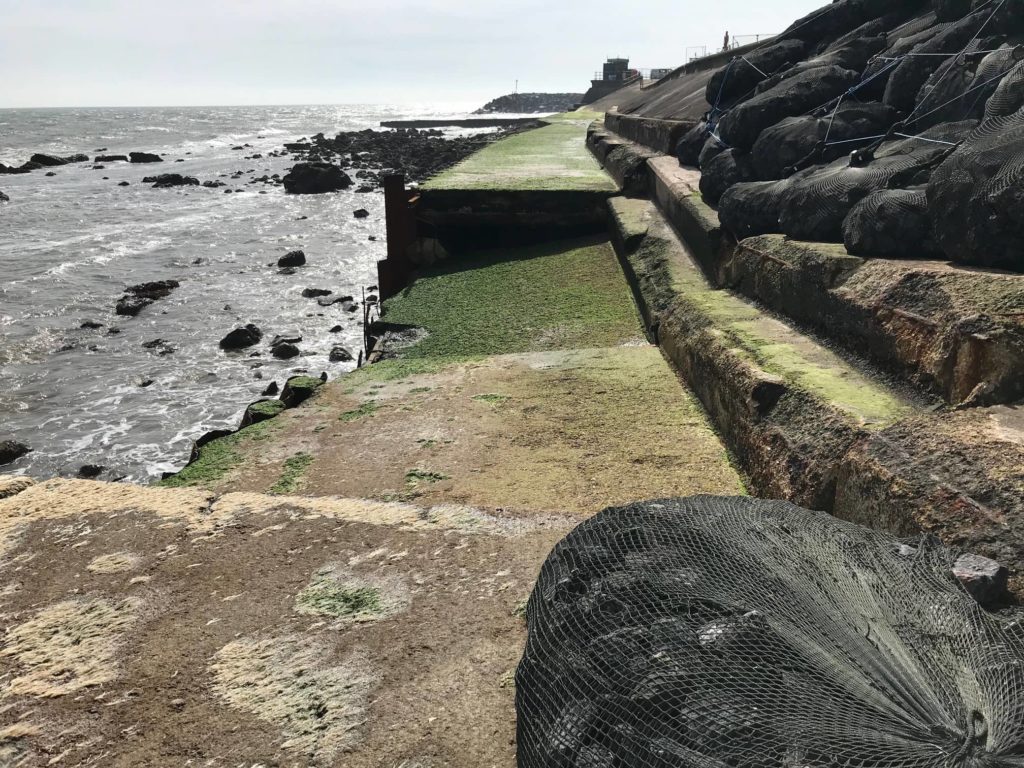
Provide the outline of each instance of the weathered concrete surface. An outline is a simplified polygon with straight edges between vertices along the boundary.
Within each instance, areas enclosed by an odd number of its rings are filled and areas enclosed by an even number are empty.
[[[724,284],[724,265],[731,252],[732,240],[722,229],[716,211],[703,202],[699,189],[700,173],[694,169],[681,167],[674,158],[661,156],[649,160],[653,178],[654,199],[664,215],[686,244],[689,251],[696,259],[713,285],[718,287]]]
[[[944,262],[896,260],[864,260],[847,255],[841,245],[794,242],[777,234],[742,240],[728,266],[727,282],[740,292],[782,314],[809,325],[851,350],[871,357],[892,371],[943,397],[948,403],[980,405],[1014,402],[1024,396],[1024,276],[957,267]]]
[[[4,765],[335,765],[358,768],[400,765],[514,765],[514,715],[511,679],[524,635],[519,609],[549,548],[573,525],[570,520],[548,516],[523,518],[463,508],[436,508],[342,498],[312,499],[145,488],[80,481],[49,481],[0,501],[0,565],[5,575],[0,599],[5,629],[0,648],[0,762]]]
[[[524,243],[589,234],[603,230],[604,201],[618,191],[618,186],[588,151],[585,141],[588,125],[600,115],[582,112],[549,118],[545,127],[519,134],[495,143],[424,184],[416,210],[423,236],[440,238],[450,250],[457,251],[495,242]]]
[[[606,126],[612,131],[621,136],[653,150],[659,154],[674,155],[679,141],[685,133],[696,125],[697,119],[675,120],[668,120],[630,115],[615,112],[605,115]]]
[[[924,531],[936,534],[946,543],[995,559],[1012,570],[1011,586],[1018,596],[1024,594],[1024,418],[1021,406],[995,406],[922,417],[894,425],[860,442],[843,463],[837,488],[836,515],[850,520],[905,536]]]
[[[617,183],[623,194],[630,197],[644,197],[650,194],[651,176],[648,161],[659,153],[634,142],[625,140],[605,129],[601,123],[596,122],[588,129],[587,144],[593,154]]]
[[[650,202],[617,198],[610,202],[620,233],[615,239],[621,243],[639,243],[624,254],[634,277],[647,322],[655,329],[660,343],[704,405],[728,445],[750,477],[753,491],[762,496],[788,499],[811,508],[830,510],[834,500],[836,477],[845,454],[858,439],[915,412],[915,403],[828,349],[730,292],[713,290],[685,247]]]

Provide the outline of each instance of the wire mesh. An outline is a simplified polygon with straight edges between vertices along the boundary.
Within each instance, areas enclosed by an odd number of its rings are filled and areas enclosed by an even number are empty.
[[[984,613],[950,574],[954,555],[931,537],[909,543],[782,502],[698,497],[610,509],[582,525],[557,546],[545,564],[527,610],[529,640],[516,676],[519,768],[707,768],[844,766],[851,768],[1021,765],[1024,741],[1024,640],[1018,620]]]

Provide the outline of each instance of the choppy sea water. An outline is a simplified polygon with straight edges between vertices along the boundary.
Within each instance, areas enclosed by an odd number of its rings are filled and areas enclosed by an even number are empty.
[[[325,309],[300,294],[307,286],[355,296],[376,282],[376,261],[386,254],[383,195],[346,192],[315,196],[287,196],[281,187],[247,183],[251,177],[285,173],[294,161],[266,154],[299,137],[378,127],[380,120],[466,116],[465,107],[360,106],[30,110],[0,110],[0,162],[20,166],[34,151],[53,154],[155,152],[166,159],[158,165],[107,164],[103,171],[76,164],[23,175],[0,175],[0,189],[12,199],[0,207],[0,437],[30,444],[34,451],[7,470],[39,477],[72,476],[86,463],[108,467],[105,476],[144,482],[184,466],[193,439],[210,430],[236,427],[242,411],[270,384],[302,371],[337,378],[355,365],[329,363],[330,348],[339,343],[356,352],[362,347],[362,312],[347,313],[339,305]],[[182,287],[133,318],[117,317],[113,308],[128,284],[175,278]],[[218,342],[230,329],[252,322],[265,331],[259,357],[221,351]],[[141,177],[166,171],[226,182],[238,192],[201,188],[152,189]],[[269,355],[268,343],[275,334],[302,336],[302,357],[280,362]],[[281,276],[271,262],[296,247],[305,250],[309,264],[293,276]],[[177,351],[165,356],[142,345],[161,338]],[[352,214],[356,208],[368,208],[372,216],[357,221]],[[97,330],[80,329],[86,320],[104,324]],[[242,160],[255,152],[265,159]],[[243,153],[231,147],[252,144]]]

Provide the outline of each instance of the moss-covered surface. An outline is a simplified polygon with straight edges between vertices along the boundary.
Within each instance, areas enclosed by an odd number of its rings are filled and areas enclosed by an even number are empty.
[[[382,601],[379,589],[370,586],[349,584],[339,580],[330,575],[320,575],[296,596],[296,610],[300,613],[338,618],[358,618],[374,616],[382,612]]]
[[[246,410],[254,416],[262,417],[262,420],[273,418],[286,410],[286,404],[279,400],[263,400],[251,404]]]
[[[456,265],[420,277],[406,291],[386,303],[386,321],[425,328],[430,334],[414,346],[402,351],[403,363],[391,363],[392,369],[407,374],[429,372],[429,368],[417,368],[415,361],[427,359],[452,362],[490,355],[556,349],[616,346],[643,337],[639,317],[627,283],[610,245],[590,242],[552,245],[479,254],[470,266]],[[392,373],[386,370],[361,373],[373,377]]]
[[[361,404],[358,408],[347,411],[343,413],[339,416],[339,420],[343,422],[350,422],[371,417],[376,413],[379,407],[376,401],[371,400]]]
[[[197,460],[175,475],[160,482],[160,486],[173,488],[190,487],[208,487],[214,485],[243,461],[246,453],[255,449],[258,444],[268,439],[278,427],[276,420],[269,420],[250,426],[231,435],[211,442],[201,448]]]
[[[544,127],[518,134],[492,144],[424,184],[423,190],[585,191],[615,193],[617,188],[614,182],[601,168],[586,146],[588,120],[576,117],[557,117]]]
[[[304,474],[314,460],[310,454],[300,453],[289,458],[285,461],[281,475],[277,482],[267,491],[273,495],[289,495],[295,493],[302,482]]]

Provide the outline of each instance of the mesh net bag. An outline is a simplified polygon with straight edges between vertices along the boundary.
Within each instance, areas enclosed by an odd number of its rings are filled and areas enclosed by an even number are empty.
[[[910,543],[789,504],[741,498],[694,497],[607,510],[580,526],[556,547],[543,568],[527,610],[529,640],[517,674],[518,768],[723,768],[758,767],[1019,766],[1024,760],[1024,633],[1018,619],[986,613],[951,576],[953,554],[928,536]]]

